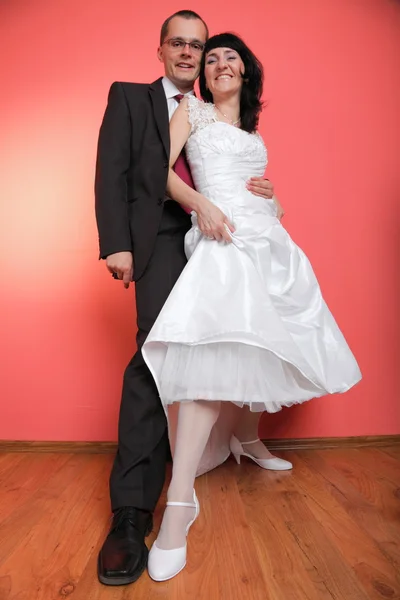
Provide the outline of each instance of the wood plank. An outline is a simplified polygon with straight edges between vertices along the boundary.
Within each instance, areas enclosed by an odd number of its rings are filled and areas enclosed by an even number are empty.
[[[396,460],[400,461],[400,447],[396,445],[391,445],[387,447],[383,447],[382,450],[385,454],[387,454]]]
[[[218,586],[208,589],[210,595],[204,597],[217,598],[224,600],[230,600],[235,597],[244,600],[268,600],[273,598],[269,591],[259,559],[254,553],[252,539],[246,512],[235,479],[232,475],[232,465],[228,463],[207,475],[209,490],[208,502],[209,508],[205,526],[212,529],[214,544],[214,568],[217,576]],[[199,554],[197,568],[201,571],[204,558]],[[173,600],[179,600],[177,595]]]
[[[307,504],[303,491],[298,489],[296,482],[298,476],[296,472],[297,466],[295,461],[295,470],[291,473],[274,473],[262,472],[256,476],[257,491],[251,513],[261,512],[260,499],[262,495],[262,505],[265,513],[273,515],[274,527],[280,530],[278,538],[285,540],[285,548],[290,548],[290,558],[294,555],[294,548],[302,554],[294,572],[288,574],[283,573],[278,583],[278,592],[287,586],[281,600],[287,597],[300,598],[306,597],[343,599],[348,598],[363,600],[368,597],[352,570],[342,556],[334,540],[331,540]],[[240,492],[248,498],[249,482],[245,479]],[[301,589],[307,577],[313,585],[311,589]],[[267,526],[259,526],[260,531],[266,532]],[[271,554],[275,553],[276,541],[272,546]],[[296,589],[301,590],[299,597],[294,594]],[[299,570],[301,562],[305,570]],[[287,565],[287,559],[280,562]],[[269,575],[273,575],[276,579],[276,572]],[[289,576],[289,583],[285,580]]]
[[[188,538],[188,565],[181,574],[169,582],[155,583],[145,574],[134,585],[117,587],[102,586],[98,581],[96,571],[97,555],[109,527],[108,477],[113,456],[86,454],[18,454],[0,455],[0,475],[5,485],[0,487],[0,510],[6,511],[0,522],[0,600],[53,600],[70,597],[76,600],[205,600],[379,600],[400,598],[400,526],[397,509],[399,501],[397,479],[400,460],[396,449],[350,449],[340,450],[287,451],[282,453],[295,464],[292,472],[268,472],[247,461],[238,467],[233,460],[195,481],[201,505],[201,513]],[[149,547],[155,538],[165,505],[165,489],[155,513],[155,530],[147,541]]]
[[[278,474],[264,471],[256,475],[254,470],[258,467],[250,466],[240,477],[240,493],[244,503],[250,524],[254,546],[260,561],[271,597],[275,600],[332,600],[332,595],[312,560],[303,550],[288,528],[285,516],[286,507],[283,493],[291,476],[286,473]]]
[[[105,517],[109,512],[108,505],[107,474],[109,470],[109,460],[82,456],[72,456],[48,483],[46,487],[39,490],[0,525],[0,537],[3,541],[0,547],[1,574],[12,581],[12,597],[18,597],[28,588],[37,600],[48,600],[60,594],[63,587],[74,587],[87,560],[98,541],[100,531],[105,529]],[[31,565],[29,569],[21,568],[25,564]]]
[[[5,452],[0,454],[0,489],[4,483],[9,475],[16,468],[18,464],[24,460],[24,456],[17,454],[10,454]]]
[[[389,598],[400,598],[400,578],[397,570],[376,543],[342,506],[331,493],[332,487],[318,473],[317,469],[309,469],[313,458],[311,454],[307,465],[301,456],[296,462],[296,475],[295,480],[296,486],[303,494],[305,502],[310,510],[323,528],[329,538],[337,547],[346,561],[352,568],[366,593],[368,598],[379,600],[382,596],[381,591],[385,589]],[[342,489],[342,493],[346,495],[348,486]]]
[[[36,492],[43,487],[52,476],[65,465],[70,456],[65,454],[61,455],[56,454],[48,456],[32,454],[27,454],[16,454],[10,456],[10,468],[8,472],[4,472],[0,474],[0,486],[2,493],[0,496],[0,523],[21,506]],[[13,461],[16,456],[19,460]]]
[[[352,483],[346,477],[331,464],[335,462],[329,451],[301,453],[301,461],[305,462],[310,469],[315,471],[330,487],[330,493],[352,518],[377,544],[385,556],[400,573],[400,533],[399,522],[394,521],[380,511],[379,507],[370,502]],[[352,456],[349,452],[349,469],[352,463]]]
[[[400,463],[399,458],[395,458],[389,454],[385,452],[385,449],[377,448],[378,449],[367,448],[361,452],[355,452],[352,456],[352,461],[353,465],[355,462],[368,472],[369,477],[373,475],[381,480],[386,480],[391,482],[391,484],[397,488],[400,486]]]
[[[371,467],[373,463],[367,456],[365,461],[358,450],[351,450],[351,460],[342,449],[334,451],[329,451],[324,454],[324,460],[342,474],[344,478],[352,484],[367,501],[371,505],[377,508],[379,512],[384,518],[386,522],[391,524],[396,528],[400,521],[400,500],[397,495],[398,489],[397,485],[383,475],[383,466],[379,469]]]

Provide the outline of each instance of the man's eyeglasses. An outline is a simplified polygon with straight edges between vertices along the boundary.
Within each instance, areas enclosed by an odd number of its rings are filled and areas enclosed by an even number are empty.
[[[175,51],[183,51],[188,45],[192,52],[196,54],[200,54],[203,52],[205,45],[200,42],[195,41],[191,42],[187,42],[180,38],[171,38],[164,41],[163,44],[168,44],[171,49]]]

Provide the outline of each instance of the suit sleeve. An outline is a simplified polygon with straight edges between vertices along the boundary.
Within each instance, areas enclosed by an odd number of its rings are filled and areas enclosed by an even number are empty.
[[[123,87],[120,83],[116,82],[111,85],[108,97],[108,102],[100,129],[97,153],[95,183],[95,207],[97,224],[99,236],[100,258],[104,258],[113,253],[124,251],[132,251],[132,243],[130,234],[127,195],[127,174],[130,166],[131,128],[130,115]]]

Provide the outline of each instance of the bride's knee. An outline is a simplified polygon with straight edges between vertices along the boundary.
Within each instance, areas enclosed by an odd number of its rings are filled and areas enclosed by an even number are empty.
[[[217,420],[220,413],[221,407],[221,402],[219,401],[215,401],[199,400],[195,402],[201,409],[208,413],[211,419],[215,421]]]

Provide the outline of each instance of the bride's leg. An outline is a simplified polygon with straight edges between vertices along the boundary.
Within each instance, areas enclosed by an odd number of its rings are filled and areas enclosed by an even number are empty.
[[[244,406],[241,410],[241,416],[238,420],[235,427],[234,432],[235,437],[243,444],[244,451],[257,458],[264,459],[273,458],[273,456],[265,446],[258,438],[259,421],[263,412],[251,412],[248,406]],[[257,442],[249,444],[245,442],[251,442],[255,440],[259,440]]]
[[[209,437],[212,428],[218,417],[220,409],[220,402],[205,401],[181,402],[179,409],[177,432],[173,464],[172,478],[167,495],[170,502],[193,502],[193,488],[197,469]],[[194,508],[168,506],[165,510],[160,530],[157,539],[157,547],[167,550],[184,546],[186,541],[186,526],[194,516]]]

